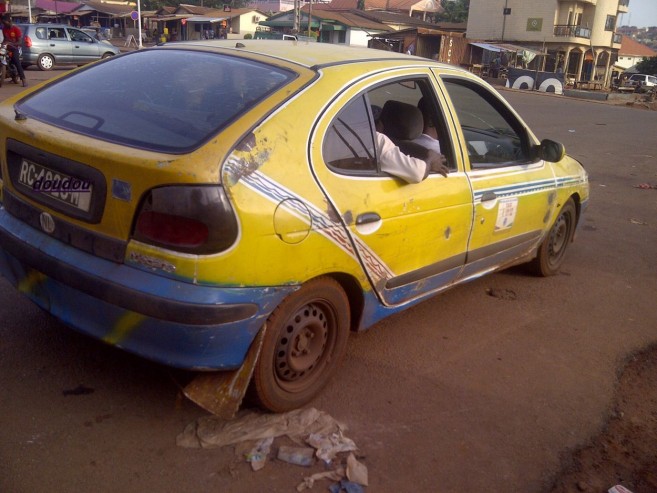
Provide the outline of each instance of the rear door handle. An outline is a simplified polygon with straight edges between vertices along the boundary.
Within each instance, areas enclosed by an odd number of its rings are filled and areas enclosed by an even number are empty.
[[[376,213],[372,212],[369,212],[358,215],[356,219],[356,225],[361,225],[371,223],[373,223],[381,220],[381,217]]]

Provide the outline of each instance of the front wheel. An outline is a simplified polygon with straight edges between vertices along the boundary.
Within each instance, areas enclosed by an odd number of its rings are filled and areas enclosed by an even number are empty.
[[[262,407],[275,412],[283,412],[298,408],[312,400],[326,384],[337,368],[346,350],[350,324],[349,302],[345,293],[336,281],[326,276],[309,282],[287,298],[276,308],[267,321],[265,336],[260,356],[254,370],[253,385],[257,399]]]
[[[577,213],[575,204],[572,198],[569,198],[562,208],[555,222],[546,237],[538,248],[537,257],[531,262],[530,267],[536,274],[544,277],[555,275],[562,265],[568,245],[572,242],[577,219]]]
[[[40,54],[37,60],[37,65],[40,70],[44,71],[48,71],[52,69],[55,63],[55,60],[53,56],[49,54]]]
[[[111,57],[114,56],[114,53],[108,52],[102,55],[101,59],[106,59]]]

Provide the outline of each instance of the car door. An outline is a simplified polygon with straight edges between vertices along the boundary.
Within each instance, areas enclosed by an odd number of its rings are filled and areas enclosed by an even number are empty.
[[[467,279],[496,269],[528,254],[540,241],[548,228],[556,206],[556,181],[552,166],[537,157],[536,140],[514,111],[496,94],[484,85],[467,78],[443,76],[442,81],[451,101],[454,117],[460,128],[468,163],[466,171],[472,189],[474,208],[474,221],[468,248],[466,264],[461,277]]]
[[[71,40],[71,56],[73,63],[85,63],[98,60],[100,56],[99,49],[99,44],[92,38],[81,30],[71,28],[67,28],[68,34]]]
[[[431,173],[423,182],[412,184],[382,172],[380,159],[375,142],[376,136],[373,107],[383,107],[387,100],[401,101],[416,106],[421,98],[428,98],[436,111],[441,107],[435,89],[435,79],[429,70],[421,72],[414,73],[389,71],[354,84],[337,97],[321,118],[311,143],[311,151],[313,170],[328,199],[330,209],[337,213],[349,234],[353,250],[383,304],[391,306],[400,304],[447,287],[457,278],[463,266],[472,220],[471,193],[467,177],[456,157],[444,117],[438,119],[443,133],[440,144],[452,167],[448,178]]]
[[[47,47],[41,51],[43,52],[50,53],[54,56],[57,63],[70,63],[72,58],[72,45],[69,39],[65,28],[60,26],[47,26]]]

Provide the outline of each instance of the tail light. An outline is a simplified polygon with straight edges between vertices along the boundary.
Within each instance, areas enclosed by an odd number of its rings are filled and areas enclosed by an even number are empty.
[[[24,38],[24,46],[28,48],[31,48],[32,46],[32,41],[30,37],[26,35]]]
[[[197,254],[208,254],[215,253],[228,249],[236,240],[238,233],[237,219],[222,187],[216,186],[169,186],[152,189],[145,196],[138,211],[133,229],[133,238],[139,241],[179,252]]]

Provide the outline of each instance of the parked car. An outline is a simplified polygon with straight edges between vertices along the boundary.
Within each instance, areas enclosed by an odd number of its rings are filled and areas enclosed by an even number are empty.
[[[646,92],[650,90],[657,85],[657,77],[655,76],[643,74],[632,74],[622,85],[621,87],[630,88],[634,88],[636,92]]]
[[[51,70],[55,65],[64,64],[72,64],[81,65],[104,58],[119,54],[120,50],[107,41],[98,39],[80,29],[61,24],[18,24],[23,33],[22,63],[24,67],[36,64],[40,70]]]
[[[251,382],[262,405],[276,412],[296,408],[313,398],[336,370],[345,352],[349,332],[367,329],[379,321],[453,286],[512,265],[526,263],[540,276],[557,273],[590,197],[586,170],[555,141],[539,141],[512,107],[488,83],[464,70],[417,57],[377,50],[283,41],[225,41],[179,42],[132,52],[80,69],[0,104],[1,207],[0,212],[0,272],[27,297],[73,328],[113,345],[167,365],[194,370],[239,370],[254,340],[261,340]],[[398,153],[396,143],[427,177],[413,184],[381,170],[385,160],[376,142],[390,142],[388,152]],[[428,151],[413,141],[427,124],[437,129],[439,145],[450,171],[447,176],[430,171],[421,157]],[[387,137],[377,130],[378,114],[386,126]],[[417,105],[427,109],[425,120]]]

